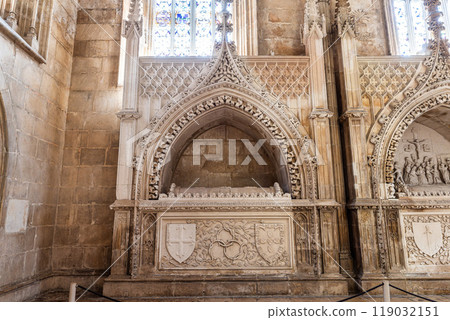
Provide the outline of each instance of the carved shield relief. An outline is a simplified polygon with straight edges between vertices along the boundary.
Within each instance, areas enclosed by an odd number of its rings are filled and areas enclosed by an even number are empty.
[[[255,228],[256,248],[261,257],[265,260],[270,264],[272,264],[282,257],[285,252],[283,247],[284,239],[285,235],[284,226],[280,224],[255,224]]]
[[[441,226],[441,222],[430,222],[426,223],[422,222],[414,222],[412,224],[413,228],[414,240],[418,248],[427,255],[432,256],[439,251],[443,244],[443,240]]]
[[[196,224],[167,224],[167,235],[166,244],[167,250],[174,260],[181,263],[188,259],[194,251],[196,239]]]

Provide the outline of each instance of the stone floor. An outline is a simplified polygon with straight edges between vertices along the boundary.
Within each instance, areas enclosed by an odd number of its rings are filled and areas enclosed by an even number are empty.
[[[293,296],[289,297],[285,296],[239,296],[231,297],[229,296],[225,297],[153,297],[138,299],[117,299],[124,301],[146,301],[150,302],[171,301],[204,302],[278,302],[335,302],[345,298],[348,296],[326,296],[320,297],[298,296]],[[67,301],[68,297],[68,292],[58,291],[44,293],[29,301],[40,302],[60,302]],[[423,300],[412,296],[400,295],[391,295],[391,302],[426,302]],[[83,302],[109,302],[104,298],[102,298],[90,293],[87,293],[78,301]],[[450,295],[428,295],[427,298],[441,302],[450,302]],[[374,302],[369,296],[362,296],[349,300],[353,302]],[[371,297],[378,302],[383,300],[383,296],[377,295]],[[77,298],[82,293],[79,289],[77,292]]]

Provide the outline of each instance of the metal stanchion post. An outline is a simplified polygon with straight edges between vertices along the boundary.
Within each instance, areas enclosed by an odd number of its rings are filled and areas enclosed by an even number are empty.
[[[70,284],[69,298],[69,302],[77,302],[75,301],[76,297],[76,290],[77,284],[73,282],[73,283]]]
[[[383,281],[383,294],[384,302],[390,302],[390,289],[389,282],[390,281],[387,280]]]

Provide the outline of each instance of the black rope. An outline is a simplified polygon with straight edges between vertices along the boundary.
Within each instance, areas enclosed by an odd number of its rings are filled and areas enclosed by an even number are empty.
[[[378,285],[365,291],[350,297],[346,298],[342,300],[336,301],[339,302],[344,302],[357,297],[361,296],[365,294],[382,286],[383,286],[383,283],[382,283]]]
[[[400,291],[411,295],[425,300],[431,302],[437,302],[437,301],[424,297],[418,295],[407,291],[397,287],[391,284],[389,284],[389,286]]]
[[[121,302],[121,301],[105,296],[96,292],[90,290],[84,287],[77,284],[77,288],[78,287],[83,290],[87,291],[96,295],[103,298],[107,299],[111,301],[117,302]]]

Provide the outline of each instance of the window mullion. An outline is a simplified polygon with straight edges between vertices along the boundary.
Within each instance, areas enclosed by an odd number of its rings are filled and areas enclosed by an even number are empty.
[[[442,3],[442,9],[444,17],[445,34],[446,34],[448,40],[450,33],[450,20],[449,13],[450,15],[449,8],[449,1],[447,0],[443,0]]]
[[[196,33],[196,5],[195,0],[191,0],[191,4],[190,8],[191,12],[191,24],[190,28],[191,32],[191,49],[190,55],[192,56],[196,55],[195,37]]]
[[[172,11],[171,18],[171,28],[170,43],[171,41],[170,48],[170,52],[169,56],[175,55],[174,54],[174,50],[175,32],[175,6],[176,0],[172,0],[172,4],[171,13]]]
[[[211,9],[211,15],[212,23],[211,21],[212,43],[212,48],[214,48],[214,42],[215,44],[217,26],[216,25],[216,1],[212,1]]]
[[[406,12],[408,31],[408,36],[409,44],[410,54],[415,54],[415,49],[414,32],[413,23],[414,23],[412,15],[412,9],[410,0],[406,0]]]

